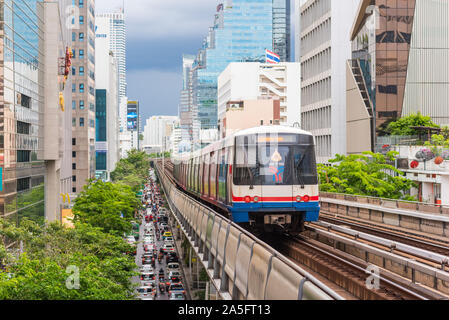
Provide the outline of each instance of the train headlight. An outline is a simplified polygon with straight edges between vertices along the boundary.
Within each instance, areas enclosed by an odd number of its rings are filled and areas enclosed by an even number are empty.
[[[310,201],[310,197],[307,195],[306,194],[303,198],[304,203],[305,202],[309,202]]]
[[[297,196],[296,199],[297,202],[301,202],[302,199],[301,196]]]
[[[251,201],[251,197],[250,196],[246,196],[245,198],[245,202],[248,203],[252,202]]]
[[[253,200],[256,204],[257,203],[259,202],[259,197],[257,196],[255,196]]]

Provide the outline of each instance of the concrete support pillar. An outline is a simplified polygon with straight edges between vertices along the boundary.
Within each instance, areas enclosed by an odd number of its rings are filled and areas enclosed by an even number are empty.
[[[449,206],[449,176],[441,176],[441,197],[442,205],[444,205]]]
[[[60,220],[60,206],[59,208],[60,200],[60,171],[57,167],[57,161],[52,160],[48,160],[46,163],[46,169],[45,194],[45,216],[47,221],[52,222]]]

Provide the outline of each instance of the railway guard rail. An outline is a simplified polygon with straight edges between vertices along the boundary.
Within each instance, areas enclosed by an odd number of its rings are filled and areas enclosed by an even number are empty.
[[[408,210],[419,211],[417,212],[432,214],[439,214],[449,216],[449,206],[439,205],[420,202],[407,201],[403,200],[398,200],[356,195],[341,194],[337,193],[320,192],[320,197],[322,202],[326,202],[326,199],[331,199],[348,201],[357,203],[370,204],[378,206],[381,208],[391,209]]]
[[[343,300],[343,298],[310,274],[270,247],[246,231],[214,211],[178,190],[157,164],[156,168],[169,205],[177,221],[207,272],[211,281],[219,293],[220,297],[225,300]]]

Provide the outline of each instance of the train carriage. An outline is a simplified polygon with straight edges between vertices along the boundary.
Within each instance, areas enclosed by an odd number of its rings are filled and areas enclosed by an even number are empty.
[[[180,187],[195,196],[227,212],[234,222],[251,225],[269,232],[276,228],[293,232],[301,232],[305,221],[317,221],[319,216],[319,193],[314,140],[311,134],[300,129],[282,126],[263,126],[241,131],[194,153],[171,159],[174,163],[174,177]]]

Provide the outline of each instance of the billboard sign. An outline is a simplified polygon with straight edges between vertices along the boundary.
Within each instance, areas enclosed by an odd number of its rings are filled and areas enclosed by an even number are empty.
[[[138,106],[137,102],[128,102],[127,109],[127,129],[130,131],[137,131],[138,127]]]

